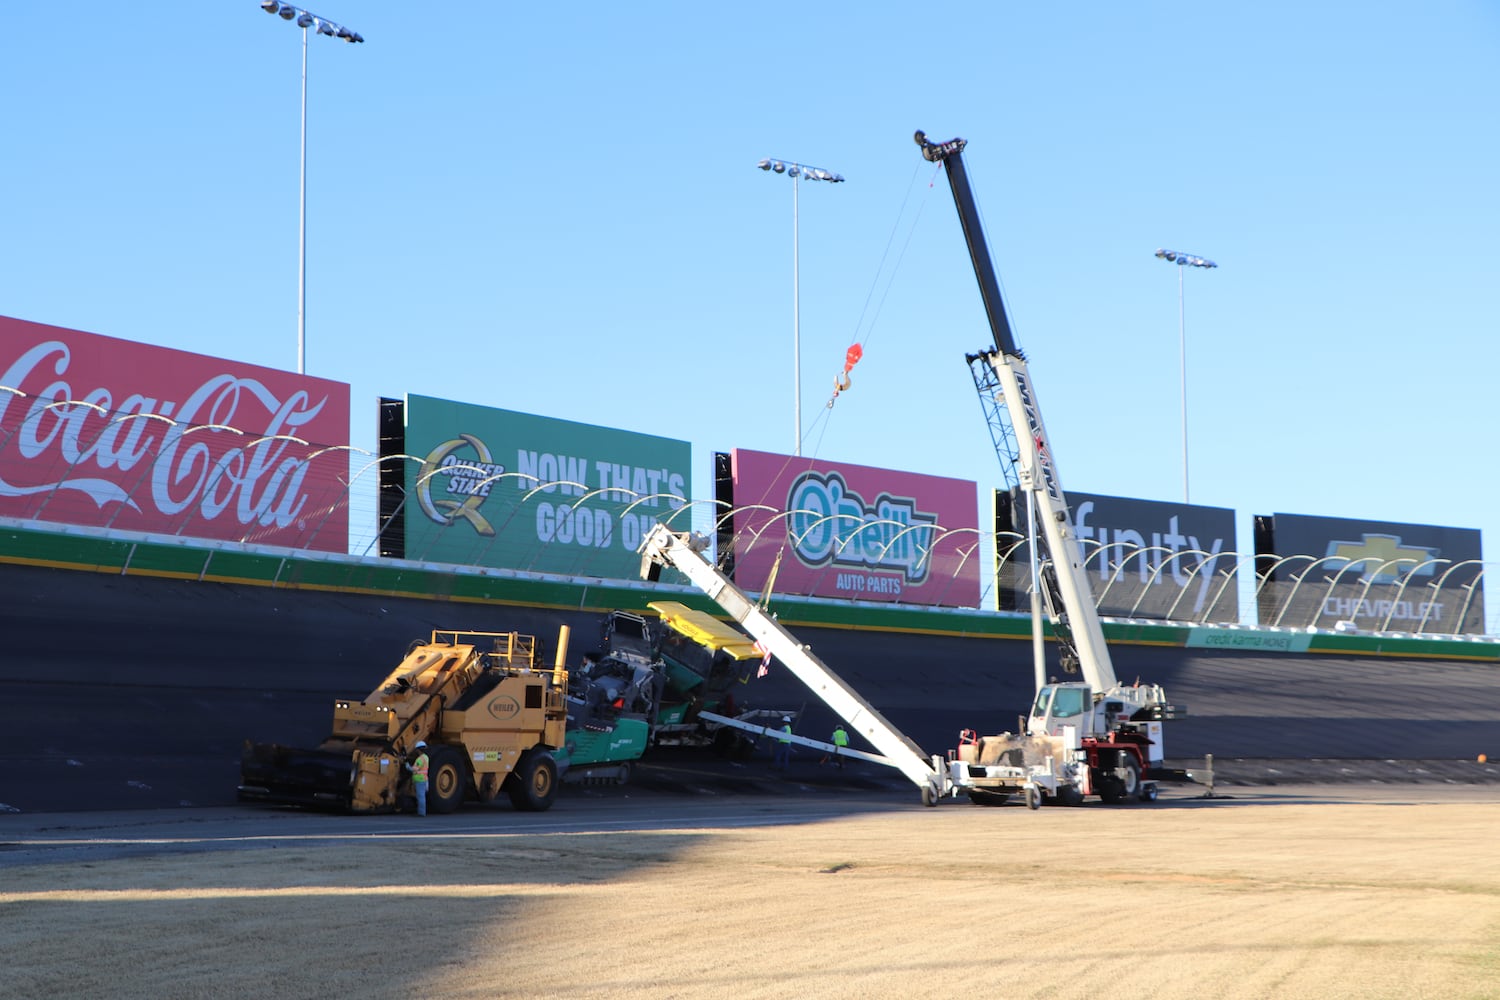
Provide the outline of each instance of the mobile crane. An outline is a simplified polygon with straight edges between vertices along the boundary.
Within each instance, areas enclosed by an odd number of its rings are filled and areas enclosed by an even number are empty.
[[[1040,589],[1062,651],[1064,669],[1083,672],[1084,682],[1041,682],[1023,733],[984,737],[964,729],[958,748],[945,757],[927,755],[742,591],[704,555],[709,539],[695,532],[676,533],[659,524],[641,542],[642,578],[655,581],[665,565],[678,569],[881,753],[853,755],[897,768],[920,789],[924,805],[935,805],[943,796],[964,793],[976,804],[999,804],[1018,791],[1032,809],[1048,799],[1061,804],[1079,804],[1091,792],[1111,804],[1133,798],[1155,801],[1158,777],[1181,776],[1163,769],[1161,723],[1186,711],[1170,703],[1160,685],[1121,685],[1115,676],[1074,533],[1025,358],[1015,344],[961,158],[964,139],[932,145],[920,130],[915,137],[926,160],[946,166],[996,345],[967,357],[1007,478],[1041,513],[1042,541],[1051,560]],[[703,712],[701,717],[730,726],[736,721]],[[795,742],[822,745],[796,736]]]
[[[1163,768],[1162,721],[1185,714],[1185,707],[1171,704],[1160,686],[1118,683],[1087,580],[1083,561],[1025,357],[1015,342],[962,159],[964,139],[932,144],[921,130],[913,136],[925,159],[945,167],[994,339],[994,346],[966,357],[1009,485],[1026,497],[1048,563],[1039,588],[1060,646],[1063,669],[1082,673],[1083,682],[1041,682],[1023,734],[982,737],[965,729],[950,762],[950,781],[979,805],[1001,801],[1012,792],[1039,786],[1060,804],[1077,804],[1090,792],[1111,803],[1132,799],[1155,800],[1158,778],[1178,775]],[[1037,565],[1043,565],[1042,553],[1032,553]]]

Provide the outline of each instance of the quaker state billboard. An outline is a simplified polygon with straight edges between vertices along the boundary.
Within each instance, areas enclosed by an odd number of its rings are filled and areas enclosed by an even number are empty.
[[[736,449],[716,461],[721,511],[719,552],[732,554],[733,577],[741,588],[777,593],[941,606],[976,607],[980,592],[977,486],[974,482],[800,457]]]
[[[344,383],[0,316],[0,515],[22,519],[341,552],[348,548],[349,387]]]
[[[1276,513],[1255,518],[1255,548],[1259,572],[1270,577],[1260,593],[1258,612],[1260,624],[1440,634],[1484,634],[1483,588],[1475,585],[1483,570],[1481,532],[1476,529]]]
[[[688,442],[530,414],[410,394],[405,399],[404,554],[407,559],[618,579],[636,579],[639,572],[638,544],[658,520],[681,530],[690,530],[691,447]]]

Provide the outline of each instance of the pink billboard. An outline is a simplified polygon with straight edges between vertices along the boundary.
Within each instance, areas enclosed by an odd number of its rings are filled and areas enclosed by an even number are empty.
[[[23,519],[344,552],[348,546],[349,392],[348,384],[0,316],[0,515]]]
[[[763,591],[774,570],[773,592],[874,601],[976,608],[980,595],[977,483],[970,481],[737,449],[730,453],[734,574],[739,587]]]

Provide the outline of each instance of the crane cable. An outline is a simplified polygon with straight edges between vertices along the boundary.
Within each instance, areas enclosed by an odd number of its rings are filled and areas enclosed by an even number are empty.
[[[864,324],[884,271],[922,169],[920,165],[914,170],[873,279],[855,326],[855,332],[845,354],[845,361],[842,371],[835,376],[833,391],[825,407],[831,410],[840,394],[852,386],[851,371],[863,359],[865,345],[870,343],[887,297],[903,262],[928,199],[925,195],[919,203],[893,265],[887,277],[862,342],[858,333]],[[929,193],[933,188],[939,164],[934,169],[926,187]]]
[[[819,451],[830,422],[833,408],[838,397],[852,386],[851,371],[863,359],[864,347],[873,338],[875,326],[906,254],[927,201],[926,195],[921,199],[893,265],[888,274],[862,343],[859,336],[884,271],[923,167],[919,165],[913,172],[856,324],[854,334],[846,350],[844,368],[835,376],[833,393],[799,444],[807,441],[816,432],[816,445],[810,454],[815,457]],[[762,610],[767,610],[781,562],[792,537],[789,529],[782,541],[758,603]],[[935,166],[926,188],[931,193],[940,164]],[[782,467],[783,473],[796,458],[789,455]],[[770,481],[780,481],[780,473]]]

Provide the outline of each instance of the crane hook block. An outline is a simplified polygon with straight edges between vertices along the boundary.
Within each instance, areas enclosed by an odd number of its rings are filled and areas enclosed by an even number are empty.
[[[850,374],[853,367],[862,359],[863,353],[862,347],[858,342],[847,348],[844,368],[835,378],[834,391],[827,405],[831,409],[840,393],[849,389],[853,383]]]

